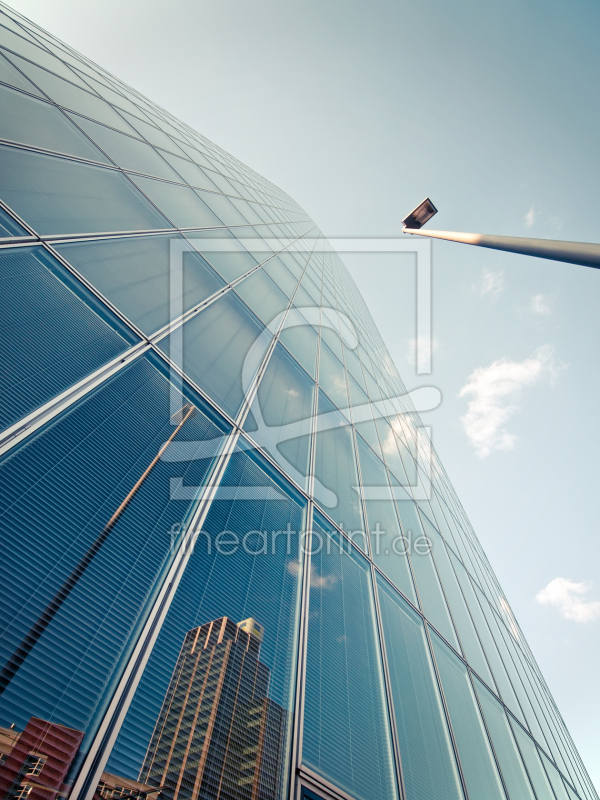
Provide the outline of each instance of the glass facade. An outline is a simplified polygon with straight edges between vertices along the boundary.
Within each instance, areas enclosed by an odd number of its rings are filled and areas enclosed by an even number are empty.
[[[265,800],[303,797],[330,800],[597,800],[597,794],[469,521],[432,446],[426,471],[419,455],[425,431],[364,303],[340,259],[305,212],[283,191],[111,75],[5,6],[0,6],[0,243],[2,358],[0,362],[0,515],[3,549],[0,601],[0,798],[32,800],[138,798],[142,800]],[[425,471],[429,492],[418,491]]]

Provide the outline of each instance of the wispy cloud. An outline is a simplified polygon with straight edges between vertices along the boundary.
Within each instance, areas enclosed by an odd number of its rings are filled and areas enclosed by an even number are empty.
[[[547,315],[551,313],[553,307],[551,302],[545,295],[541,294],[537,294],[532,297],[531,302],[531,309],[533,313],[540,315]]]
[[[334,574],[326,575],[319,575],[315,567],[314,563],[311,563],[310,574],[310,587],[317,589],[331,589],[338,579]],[[296,561],[288,561],[287,568],[290,573],[295,576],[300,572],[300,564]]]
[[[481,296],[489,295],[494,297],[500,294],[504,289],[504,273],[501,271],[494,271],[490,269],[483,269],[482,278],[479,288],[479,292]]]
[[[416,365],[420,368],[424,368],[429,362],[429,358],[438,348],[438,341],[434,338],[419,337],[408,340],[407,357],[408,364]]]
[[[514,447],[517,437],[506,430],[505,425],[510,416],[519,409],[518,400],[522,389],[537,382],[545,376],[555,376],[559,368],[556,364],[550,346],[543,346],[532,357],[520,362],[511,361],[506,357],[493,362],[490,366],[477,368],[470,376],[467,383],[460,391],[459,396],[469,398],[467,413],[461,419],[466,433],[478,456],[483,459],[496,450],[509,450]]]
[[[534,224],[536,220],[537,214],[533,204],[527,213],[524,218],[524,221],[527,228],[531,228]]]
[[[545,588],[538,592],[535,599],[539,604],[552,606],[558,609],[562,617],[580,623],[586,623],[600,618],[600,601],[587,600],[582,596],[589,592],[593,585],[591,581],[576,582],[562,577],[556,577]]]

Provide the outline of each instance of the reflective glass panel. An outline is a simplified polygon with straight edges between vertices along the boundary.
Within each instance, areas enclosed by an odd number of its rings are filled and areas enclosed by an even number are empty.
[[[333,405],[323,393],[319,391],[316,445],[314,473],[315,479],[315,498],[333,519],[351,535],[358,545],[365,549],[364,531],[357,473],[352,430],[347,420]]]
[[[59,105],[75,112],[91,118],[117,129],[132,133],[131,129],[119,114],[102,99],[50,73],[24,60],[13,56],[12,59],[19,69],[45,93],[48,97]]]
[[[165,215],[178,228],[208,227],[220,226],[220,222],[190,188],[184,186],[132,175],[132,179],[144,193]]]
[[[175,181],[180,181],[179,177],[159,155],[152,147],[141,141],[128,136],[107,127],[78,116],[73,115],[73,119],[106,154],[120,167],[124,169],[153,175]]]
[[[252,434],[252,438],[271,455],[298,484],[305,488],[312,428],[312,417],[314,402],[314,382],[278,342],[259,386],[257,396],[252,405],[250,414],[244,426]]]
[[[179,234],[167,235],[109,239],[56,245],[56,249],[111,302],[146,334],[152,334],[169,323],[171,310],[175,318],[197,305],[220,289],[225,283],[196,251],[173,249],[174,257],[182,259],[182,273],[170,268],[171,242],[186,242]]]
[[[337,535],[325,533],[326,527],[318,522],[314,525],[313,552],[311,563],[310,597],[302,758],[303,762],[359,800],[377,800],[396,797],[387,714],[385,706],[379,645],[376,632],[370,569],[368,563],[356,550]]]
[[[15,220],[0,207],[0,237],[27,236],[29,235],[28,231],[25,229]]]
[[[483,714],[494,748],[509,797],[521,800],[536,800],[513,737],[511,729],[505,712],[502,706],[494,697],[476,678],[475,686],[481,705]]]
[[[554,800],[554,795],[547,776],[544,770],[537,747],[534,742],[517,723],[513,723],[513,728],[520,750],[532,783],[534,787],[538,800]]]
[[[422,620],[382,578],[377,577],[379,597],[401,760],[407,800],[428,800],[438,798],[462,800],[463,794],[444,712],[424,630]]]
[[[0,338],[3,357],[0,370],[0,431],[7,427],[117,356],[139,339],[117,319],[42,247],[0,250],[0,278],[2,285],[0,296]]]
[[[266,273],[261,268],[234,287],[236,292],[252,310],[274,333],[278,326],[282,315],[289,303],[288,299]]]
[[[230,291],[183,325],[182,336],[177,332],[161,342],[159,347],[183,368],[184,372],[229,414],[235,416],[241,405],[250,384],[243,386],[243,375],[249,382],[254,375],[266,351],[272,337],[236,295]]]
[[[86,159],[109,163],[106,158],[68,119],[60,110],[51,104],[0,85],[0,104],[2,111],[0,118],[0,138],[73,155]]]
[[[432,641],[443,690],[446,701],[470,800],[505,800],[505,795],[477,705],[466,667],[436,635],[432,632]]]
[[[170,228],[168,221],[160,215],[122,174],[116,171],[4,146],[0,150],[0,197],[40,234],[60,234],[86,232],[123,231]]]

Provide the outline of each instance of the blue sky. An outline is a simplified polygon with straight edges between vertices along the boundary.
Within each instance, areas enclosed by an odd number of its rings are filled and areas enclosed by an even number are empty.
[[[422,3],[342,0],[192,2],[145,0],[52,0],[12,0],[12,5],[156,101],[283,188],[301,204],[329,237],[397,236],[401,218],[427,194],[438,204],[435,228],[599,242],[600,110],[598,85],[600,4],[546,0],[426,0]],[[435,384],[444,394],[441,407],[423,416],[432,429],[434,442],[529,641],[596,786],[600,786],[600,683],[597,678],[600,640],[600,559],[599,528],[600,271],[442,242],[433,243],[433,373],[418,377],[410,356],[410,340],[415,337],[414,260],[411,256],[356,256],[345,259],[409,388]]]

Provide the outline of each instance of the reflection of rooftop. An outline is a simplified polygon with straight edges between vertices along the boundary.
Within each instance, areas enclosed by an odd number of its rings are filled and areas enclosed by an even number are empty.
[[[150,799],[156,796],[157,788],[139,782],[134,780],[121,777],[104,772],[95,793],[95,798],[101,797],[105,800],[117,800],[117,798],[138,798],[142,800],[150,794]]]

